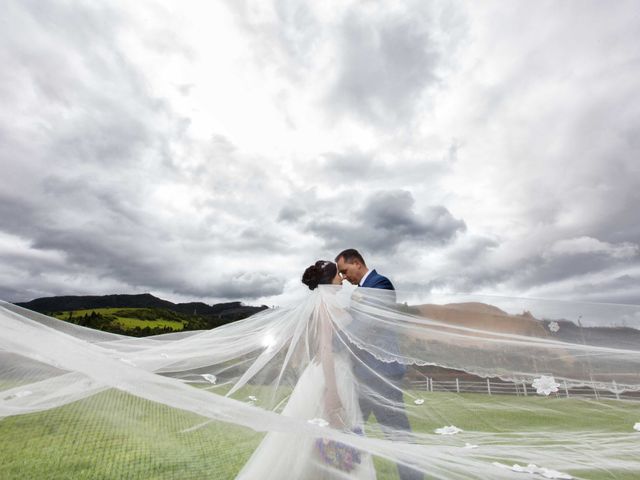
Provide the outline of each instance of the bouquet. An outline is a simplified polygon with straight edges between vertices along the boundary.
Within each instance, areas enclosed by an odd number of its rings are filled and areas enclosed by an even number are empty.
[[[318,438],[315,443],[316,451],[323,462],[330,466],[346,472],[351,472],[357,465],[361,463],[361,452],[357,449],[349,445],[334,440],[330,440],[323,438]],[[352,431],[359,435],[363,435],[362,429],[356,426]]]

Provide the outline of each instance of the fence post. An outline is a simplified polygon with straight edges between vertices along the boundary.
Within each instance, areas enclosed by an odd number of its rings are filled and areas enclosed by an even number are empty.
[[[491,391],[490,380],[491,379],[487,378],[487,386],[488,394],[491,395]]]
[[[456,390],[459,395],[460,392],[459,379],[456,376]]]
[[[563,380],[565,392],[566,393],[566,397],[569,398],[569,393],[566,381],[567,380]]]
[[[594,391],[596,400],[599,400],[599,397],[595,382],[592,382],[592,386]]]
[[[522,381],[524,382],[522,382],[524,391],[524,396],[527,396],[527,389],[526,382]]]
[[[430,392],[433,392],[433,379],[430,377],[428,377],[429,389]]]
[[[617,384],[615,380],[612,381],[615,395],[617,400],[620,400],[620,396],[618,391]]]

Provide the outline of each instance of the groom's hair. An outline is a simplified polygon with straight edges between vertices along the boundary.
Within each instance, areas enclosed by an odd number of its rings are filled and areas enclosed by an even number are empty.
[[[336,263],[341,257],[347,263],[351,263],[355,260],[359,261],[362,265],[366,267],[366,264],[361,254],[355,249],[346,249],[337,255],[335,259]]]

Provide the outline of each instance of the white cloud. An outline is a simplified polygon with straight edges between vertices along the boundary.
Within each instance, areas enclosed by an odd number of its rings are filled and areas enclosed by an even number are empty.
[[[595,238],[585,236],[581,237],[559,240],[552,245],[548,251],[552,255],[558,256],[569,255],[594,253],[607,255],[617,259],[632,258],[640,254],[640,247],[629,242],[625,242],[620,244],[612,244],[607,242],[603,242]]]
[[[521,2],[424,2],[409,0],[386,6],[364,2],[240,1],[174,4],[165,0],[141,2],[3,3],[1,14],[7,20],[0,34],[0,102],[0,163],[4,183],[0,198],[0,295],[10,300],[27,300],[37,295],[150,291],[171,299],[253,299],[273,303],[297,296],[301,271],[316,258],[333,258],[340,248],[357,247],[400,287],[615,301],[640,302],[640,292],[633,285],[639,274],[640,221],[636,206],[640,201],[640,106],[634,101],[638,74],[636,33],[640,27],[634,2],[585,2],[577,15],[575,6]]]

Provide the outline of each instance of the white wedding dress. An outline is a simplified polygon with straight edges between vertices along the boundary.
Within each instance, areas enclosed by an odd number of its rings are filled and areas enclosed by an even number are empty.
[[[265,437],[236,478],[243,480],[271,479],[275,480],[288,479],[314,480],[331,479],[375,480],[376,474],[371,455],[361,452],[359,463],[354,463],[354,468],[348,471],[332,467],[322,460],[316,445],[318,438],[311,438],[306,434],[270,432]],[[324,398],[326,384],[325,373],[319,358],[314,358],[304,370],[293,390],[281,415],[309,421],[323,426],[326,421]],[[338,342],[334,341],[331,346],[336,386],[343,410],[341,416],[347,430],[351,431],[358,430],[364,432],[363,421],[358,398],[357,382],[354,377],[350,356]],[[323,305],[330,310],[328,315],[319,314],[318,319],[322,322],[332,322],[342,329],[352,320],[338,301]]]
[[[310,480],[345,478],[359,480],[371,480],[377,478],[370,454],[361,454],[361,461],[348,473],[329,466],[322,461],[316,447],[316,440],[305,434],[296,434],[276,432],[269,432],[236,478],[244,480],[253,479],[268,479],[279,480],[288,478]],[[324,405],[321,399],[324,393],[325,385],[324,374],[320,363],[314,361],[306,369],[294,389],[282,415],[307,420],[323,419],[324,414]],[[362,427],[362,417],[358,402],[358,397],[350,364],[345,355],[335,355],[336,379],[339,394],[345,413],[344,421],[348,428]]]

